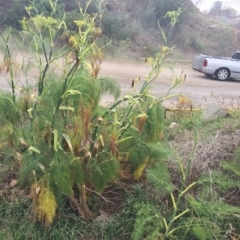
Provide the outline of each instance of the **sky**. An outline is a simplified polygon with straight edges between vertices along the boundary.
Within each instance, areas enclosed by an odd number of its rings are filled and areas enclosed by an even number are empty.
[[[191,0],[194,2],[192,3],[200,2],[197,6],[201,11],[208,10],[210,10],[212,6],[213,6],[216,1],[217,0]],[[222,0],[223,8],[226,7],[230,7],[236,9],[239,13],[240,11],[240,0]]]

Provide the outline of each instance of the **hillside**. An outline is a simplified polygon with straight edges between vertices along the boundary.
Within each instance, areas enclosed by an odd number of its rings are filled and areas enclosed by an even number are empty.
[[[236,50],[240,42],[240,32],[237,25],[228,25],[207,17],[200,12],[190,0],[150,0],[124,0],[120,1],[116,0],[107,0],[104,5],[100,5],[98,0],[92,0],[88,10],[91,14],[95,12],[101,12],[103,16],[102,21],[100,24],[103,30],[103,34],[99,44],[104,44],[112,40],[111,45],[107,48],[107,52],[112,55],[125,54],[127,53],[133,57],[140,55],[144,57],[155,52],[161,45],[167,45],[171,47],[175,47],[175,54],[181,57],[184,55],[190,55],[201,52],[206,54],[221,55],[229,56]],[[0,0],[0,13],[1,15],[0,24],[1,29],[10,26],[20,29],[19,20],[26,15],[24,7],[30,3],[26,0]],[[65,0],[60,0],[59,3],[58,13],[60,17],[65,12],[69,27],[73,20],[79,17],[78,10],[78,0],[73,0],[69,1]],[[51,15],[48,0],[39,2],[34,0],[35,5],[42,14]],[[175,13],[180,10],[173,27],[171,20],[173,20],[170,15],[166,16],[166,12]],[[86,0],[81,0],[82,6],[86,3]],[[158,25],[158,20],[161,28],[161,30]]]
[[[122,29],[124,34],[124,27],[128,29],[131,28],[133,33],[131,50],[132,48],[133,52],[136,45],[139,48],[147,49],[150,51],[165,43],[157,23],[158,19],[162,27],[165,31],[167,35],[170,29],[169,19],[164,17],[165,13],[169,11],[175,11],[180,7],[182,11],[176,24],[173,29],[171,38],[166,45],[175,46],[177,51],[184,53],[194,53],[199,52],[216,55],[231,55],[237,48],[240,42],[240,33],[237,27],[233,26],[229,26],[213,19],[211,19],[201,13],[190,0],[172,1],[145,1],[133,0],[130,5],[127,0],[120,3],[116,0],[111,0],[107,5],[107,14],[115,16],[121,16],[125,14],[126,18],[126,24]],[[213,24],[216,28],[212,28]]]

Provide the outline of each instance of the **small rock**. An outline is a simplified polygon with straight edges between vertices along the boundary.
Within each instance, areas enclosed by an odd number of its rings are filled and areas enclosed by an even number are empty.
[[[10,183],[9,184],[10,187],[12,188],[16,186],[17,184],[17,180],[16,179],[12,179]]]
[[[221,107],[216,103],[208,103],[204,106],[203,110],[202,119],[204,121],[209,121],[214,120],[218,118],[224,118],[228,116],[229,116],[229,114],[225,109]]]
[[[105,225],[110,221],[112,220],[112,216],[108,216],[110,215],[102,211],[100,211],[100,215],[96,218],[96,221],[98,221],[100,225],[104,226]]]
[[[179,126],[176,122],[172,122],[169,127],[169,129],[176,130],[180,127]]]

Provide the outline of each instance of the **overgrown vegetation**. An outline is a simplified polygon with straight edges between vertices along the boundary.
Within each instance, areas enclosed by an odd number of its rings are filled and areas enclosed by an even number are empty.
[[[240,173],[239,164],[239,113],[232,114],[231,127],[228,119],[217,120],[211,125],[201,121],[198,114],[193,114],[191,101],[183,96],[179,97],[178,110],[179,128],[174,130],[167,127],[175,116],[165,120],[162,102],[171,97],[171,90],[185,79],[185,74],[175,78],[165,97],[158,98],[152,97],[149,86],[161,72],[163,60],[171,53],[171,49],[163,46],[153,57],[145,58],[152,68],[142,85],[139,92],[120,98],[120,87],[113,79],[100,78],[98,74],[103,57],[102,49],[96,43],[102,32],[99,23],[101,15],[90,14],[94,8],[89,1],[80,11],[80,18],[74,20],[71,31],[67,30],[67,25],[55,1],[50,1],[51,14],[39,15],[37,3],[26,7],[28,16],[21,21],[23,29],[20,35],[23,40],[22,46],[29,47],[22,65],[17,64],[10,46],[12,39],[11,33],[0,33],[5,49],[4,61],[0,70],[5,72],[11,87],[11,92],[0,92],[0,186],[0,239],[190,239],[240,239],[239,180]],[[114,96],[114,103],[108,107],[101,106],[100,99],[106,92]],[[32,70],[37,71],[37,78],[30,79],[28,73]],[[139,84],[137,78],[132,81],[132,88]],[[64,43],[59,44],[59,39],[63,36],[67,36]],[[19,90],[18,79],[24,82]],[[187,107],[190,114],[182,114]],[[224,125],[222,132],[214,133]],[[188,147],[183,149],[183,143]],[[214,151],[214,157],[209,156]]]
[[[84,218],[94,218],[96,213],[91,210],[91,202],[89,202],[93,195],[101,193],[106,186],[113,181],[118,181],[119,177],[126,179],[130,178],[139,179],[147,165],[151,165],[161,160],[165,153],[159,140],[161,141],[163,120],[163,110],[160,103],[164,99],[156,99],[148,94],[148,86],[159,74],[163,58],[170,53],[169,49],[165,48],[153,58],[147,59],[152,66],[152,70],[143,85],[139,93],[133,96],[126,96],[119,100],[119,88],[117,84],[107,79],[99,79],[98,74],[103,55],[95,42],[96,38],[101,34],[101,29],[95,25],[97,20],[97,15],[93,16],[89,15],[86,10],[80,8],[81,19],[74,21],[78,29],[77,34],[69,36],[70,47],[65,46],[58,52],[55,47],[58,35],[65,31],[66,23],[58,17],[56,2],[50,2],[53,17],[56,13],[56,18],[32,13],[35,9],[35,5],[31,5],[26,8],[30,18],[25,18],[21,21],[23,28],[22,36],[26,36],[34,56],[38,74],[36,81],[36,92],[29,96],[29,91],[23,91],[17,96],[13,59],[9,46],[10,36],[1,35],[6,47],[5,61],[3,66],[9,74],[12,93],[2,93],[0,100],[1,122],[4,131],[1,132],[2,150],[5,156],[11,156],[8,161],[12,163],[14,167],[19,168],[18,177],[18,187],[28,189],[32,200],[32,211],[34,218],[42,223],[47,227],[51,226],[57,212],[64,208],[66,202]],[[99,103],[101,94],[111,92],[117,101],[108,109],[101,109]],[[34,89],[34,85],[26,87]],[[44,42],[46,38],[50,45]],[[58,62],[62,59],[63,63]],[[122,104],[126,102],[127,106]]]

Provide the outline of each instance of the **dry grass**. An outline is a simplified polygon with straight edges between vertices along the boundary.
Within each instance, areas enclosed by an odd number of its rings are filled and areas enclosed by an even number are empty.
[[[239,110],[240,108],[240,97],[239,99],[235,99],[227,100],[223,97],[221,97],[217,96],[212,93],[211,94],[211,95],[207,97],[204,97],[206,103],[210,101],[210,100],[215,102],[220,106],[226,110],[230,111],[233,110]]]
[[[231,125],[231,119],[226,121],[229,124],[222,125],[221,129],[214,130],[214,128],[212,132],[207,130],[198,132],[197,139],[195,135],[192,130],[186,130],[176,135],[170,143],[173,151],[173,154],[169,162],[169,167],[172,175],[172,179],[176,182],[181,181],[180,177],[181,177],[180,171],[179,164],[175,164],[180,160],[186,170],[190,160],[190,166],[188,180],[190,182],[196,181],[202,174],[207,173],[211,170],[220,168],[222,161],[229,160],[233,159],[235,155],[235,151],[240,148],[240,124],[236,125]]]

